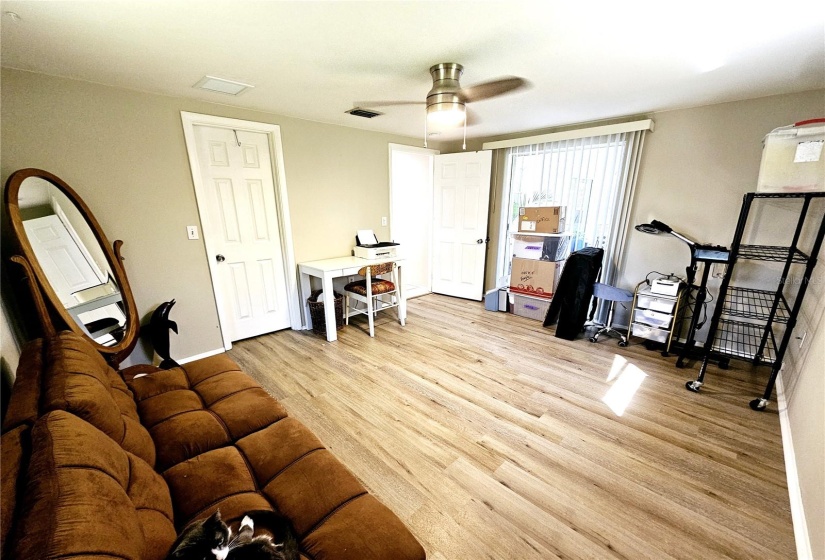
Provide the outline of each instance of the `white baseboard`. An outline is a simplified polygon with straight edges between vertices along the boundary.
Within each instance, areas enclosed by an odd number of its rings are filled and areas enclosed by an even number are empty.
[[[799,482],[789,418],[782,380],[783,368],[777,377],[775,388],[777,397],[777,405],[779,414],[787,482],[798,560],[813,560],[812,552],[801,494],[801,488]]]
[[[220,354],[225,352],[225,349],[223,347],[216,349],[212,350],[199,354],[185,358],[176,360],[181,365],[201,359]]]

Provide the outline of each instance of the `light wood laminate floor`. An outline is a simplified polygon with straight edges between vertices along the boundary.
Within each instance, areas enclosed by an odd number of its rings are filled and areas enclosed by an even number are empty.
[[[407,327],[399,326],[392,311],[380,313],[373,340],[366,333],[366,321],[355,320],[332,344],[308,331],[285,331],[236,343],[229,355],[287,407],[290,414],[305,423],[357,477],[403,520],[427,549],[429,560],[592,558],[596,559],[787,559],[796,557],[776,405],[761,413],[750,410],[747,402],[762,392],[768,371],[735,361],[727,372],[710,367],[701,395],[685,391],[684,384],[698,369],[675,369],[673,357],[664,358],[635,341],[627,348],[619,348],[614,339],[563,341],[536,321],[484,310],[481,303],[431,295],[409,301]],[[628,405],[621,416],[613,411],[625,401]]]

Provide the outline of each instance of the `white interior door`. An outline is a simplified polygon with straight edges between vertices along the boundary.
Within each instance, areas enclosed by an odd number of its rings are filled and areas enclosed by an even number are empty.
[[[492,151],[479,151],[434,156],[433,238],[433,265],[432,292],[475,300],[482,300],[483,292]]]
[[[439,151],[390,143],[390,239],[401,244],[400,250],[405,259],[403,278],[403,290],[406,298],[421,296],[432,292],[432,227],[433,197],[433,157]]]
[[[213,269],[217,275],[216,294],[225,340],[234,341],[290,327],[290,315],[270,151],[268,137],[263,133],[199,125],[194,125],[194,134],[203,192],[198,198],[207,245],[208,257],[218,262]]]
[[[68,307],[78,303],[73,296],[75,292],[101,284],[97,268],[81,249],[57,215],[50,215],[25,221],[23,225],[33,250],[47,278],[63,304]]]

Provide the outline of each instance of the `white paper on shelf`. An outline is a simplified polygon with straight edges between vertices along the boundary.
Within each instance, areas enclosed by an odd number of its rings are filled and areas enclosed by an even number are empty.
[[[358,240],[361,245],[373,245],[378,243],[378,242],[373,230],[357,230],[357,236]]]

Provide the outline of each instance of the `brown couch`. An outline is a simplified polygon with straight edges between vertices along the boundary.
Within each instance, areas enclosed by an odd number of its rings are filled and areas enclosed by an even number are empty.
[[[193,520],[204,518],[219,509],[224,519],[237,520],[247,510],[277,508],[290,518],[299,537],[302,558],[321,560],[417,560],[425,558],[424,550],[396,516],[369,493],[305,426],[288,416],[284,408],[223,354],[166,371],[141,365],[116,373],[84,339],[65,331],[50,339],[33,341],[24,348],[3,427],[2,444],[2,556],[23,559],[83,558],[164,559],[177,533]]]

